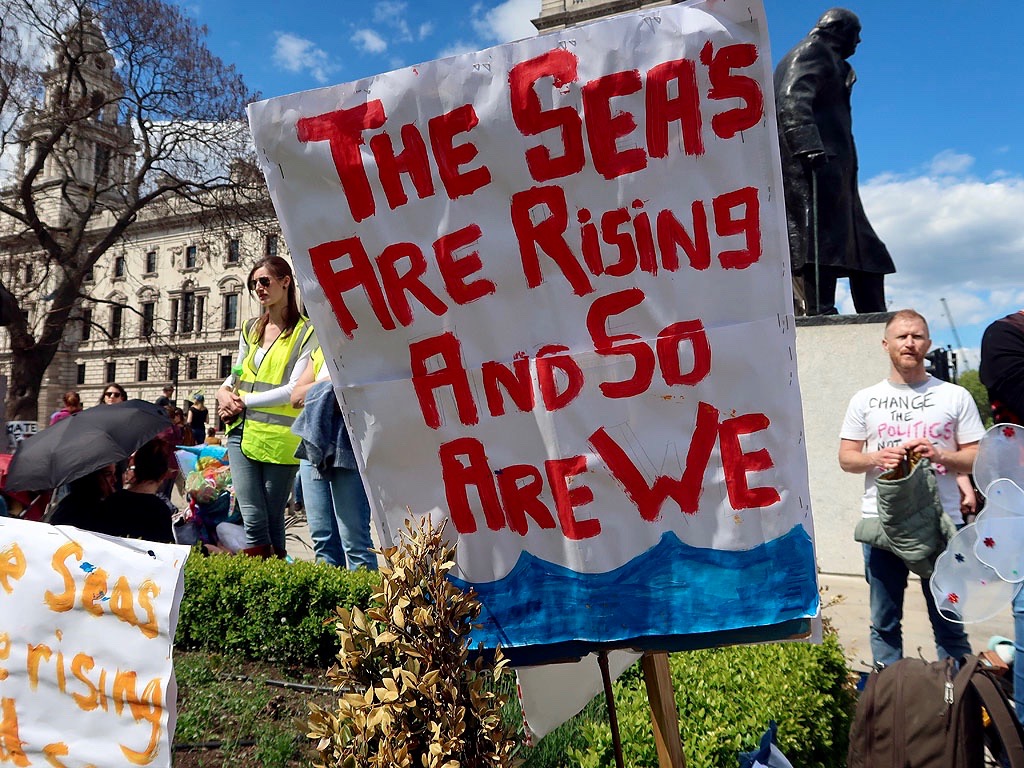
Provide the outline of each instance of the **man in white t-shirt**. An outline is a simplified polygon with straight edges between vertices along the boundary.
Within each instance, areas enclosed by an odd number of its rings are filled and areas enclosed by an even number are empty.
[[[930,377],[925,368],[925,357],[931,345],[926,319],[912,309],[896,311],[888,321],[882,345],[891,359],[889,378],[854,394],[848,407],[840,434],[839,463],[844,471],[866,475],[861,508],[863,517],[877,516],[875,480],[882,473],[895,467],[909,451],[928,458],[934,466],[943,509],[958,526],[963,524],[956,474],[970,472],[984,429],[974,400],[965,388]],[[898,556],[886,550],[864,545],[865,575],[870,587],[872,652],[875,665],[889,665],[903,657],[901,622],[909,568]],[[971,651],[963,626],[944,619],[937,611],[926,578],[921,581],[939,658],[959,658]]]

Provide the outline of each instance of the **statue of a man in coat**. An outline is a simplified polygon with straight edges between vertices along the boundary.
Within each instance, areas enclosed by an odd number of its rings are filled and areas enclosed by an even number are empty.
[[[798,299],[802,298],[806,315],[836,314],[835,295],[837,278],[847,277],[857,313],[885,312],[884,275],[896,272],[892,259],[868,221],[859,196],[857,155],[853,139],[850,94],[856,75],[847,61],[860,41],[861,26],[857,15],[845,9],[835,8],[825,12],[808,35],[783,57],[774,72],[774,77],[794,286]]]

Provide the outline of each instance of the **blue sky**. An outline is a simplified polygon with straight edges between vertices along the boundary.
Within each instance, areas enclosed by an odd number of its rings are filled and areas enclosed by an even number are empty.
[[[898,272],[886,281],[890,307],[914,306],[929,318],[935,344],[957,346],[940,299],[945,298],[964,348],[961,360],[976,368],[981,333],[988,322],[1024,306],[1024,91],[1019,53],[1024,6],[1008,0],[980,4],[959,0],[936,0],[928,4],[867,0],[849,5],[863,23],[862,44],[851,61],[859,76],[854,91],[854,131],[859,153],[862,196],[871,221],[893,255]],[[534,34],[530,20],[539,14],[540,0],[419,1],[385,0],[280,3],[262,0],[181,0],[181,5],[208,27],[211,50],[240,70],[250,87],[270,97],[342,82],[457,53],[471,51]],[[774,63],[810,29],[829,4],[802,0],[765,0]],[[843,311],[854,311],[843,289]]]

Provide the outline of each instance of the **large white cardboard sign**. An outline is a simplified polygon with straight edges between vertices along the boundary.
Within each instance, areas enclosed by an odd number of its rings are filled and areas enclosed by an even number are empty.
[[[327,355],[384,540],[396,537],[408,514],[444,516],[458,544],[457,580],[475,588],[485,606],[478,641],[504,647],[516,660],[572,657],[595,647],[689,647],[798,634],[818,609],[782,189],[765,21],[761,3],[709,0],[633,14],[349,83],[252,104],[250,120],[259,157],[296,267],[302,294]]]
[[[0,766],[171,766],[176,697],[172,663],[172,644],[183,587],[183,569],[188,547],[107,537],[74,528],[0,517]]]

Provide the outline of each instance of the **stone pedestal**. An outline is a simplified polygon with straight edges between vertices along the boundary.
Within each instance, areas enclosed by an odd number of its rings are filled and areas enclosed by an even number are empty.
[[[885,378],[889,371],[889,362],[881,344],[888,313],[797,318],[796,341],[809,470],[809,479],[818,564],[822,573],[863,575],[862,546],[853,540],[853,529],[860,516],[860,498],[863,492],[864,476],[845,473],[840,468],[837,460],[840,429],[849,400],[854,393]]]

